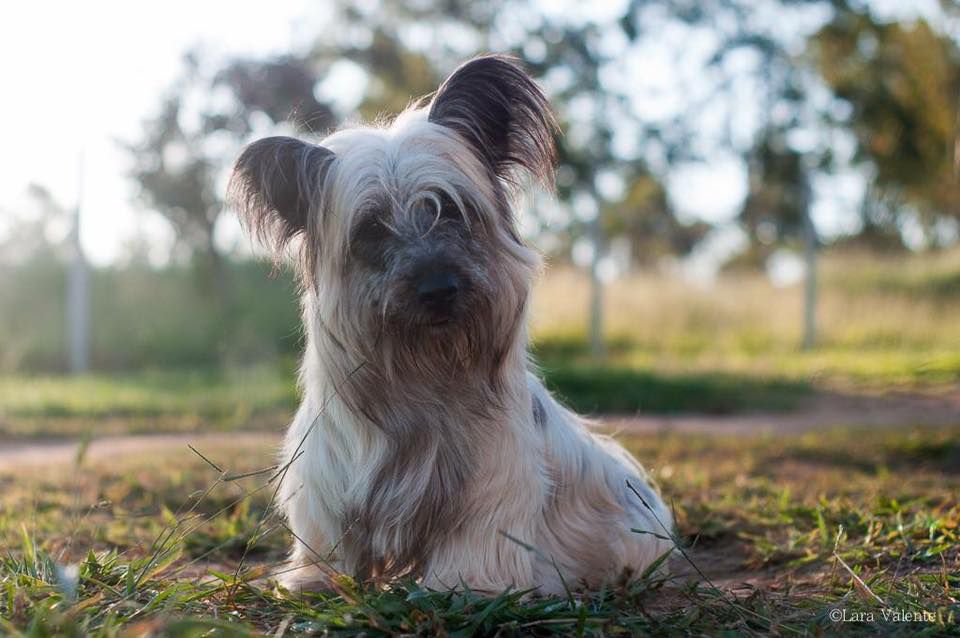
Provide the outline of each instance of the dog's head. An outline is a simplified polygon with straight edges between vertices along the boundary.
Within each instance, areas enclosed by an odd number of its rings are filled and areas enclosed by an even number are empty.
[[[251,144],[236,162],[229,193],[246,227],[278,255],[293,253],[308,299],[315,299],[318,323],[346,347],[369,359],[417,351],[420,362],[425,349],[435,349],[437,358],[474,364],[483,351],[493,353],[507,346],[520,328],[536,256],[518,236],[511,204],[528,175],[549,184],[553,177],[555,124],[545,97],[535,83],[508,57],[490,56],[470,60],[454,72],[425,106],[402,113],[389,126],[350,128],[338,131],[317,145],[286,137],[267,138]]]

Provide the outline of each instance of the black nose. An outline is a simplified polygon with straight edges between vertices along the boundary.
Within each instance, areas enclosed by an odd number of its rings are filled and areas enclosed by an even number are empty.
[[[450,271],[427,272],[419,281],[416,288],[416,293],[421,304],[434,311],[441,311],[448,310],[456,299],[460,287],[458,278]]]

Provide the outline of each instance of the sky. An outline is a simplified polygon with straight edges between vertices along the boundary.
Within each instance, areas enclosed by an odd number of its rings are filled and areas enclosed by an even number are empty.
[[[135,187],[126,176],[129,161],[117,142],[136,140],[143,120],[155,112],[165,91],[181,71],[184,51],[199,46],[214,59],[240,55],[262,55],[306,48],[325,17],[324,3],[293,0],[252,3],[172,0],[162,3],[92,1],[83,3],[41,1],[9,3],[0,12],[0,73],[5,88],[0,106],[0,138],[5,152],[0,153],[0,216],[22,205],[28,183],[44,185],[63,205],[72,206],[77,201],[81,180],[84,221],[81,237],[87,256],[94,264],[103,265],[123,257],[125,242],[138,233],[157,248],[155,257],[161,260],[168,250],[172,234],[163,219],[135,204]],[[732,219],[746,190],[746,175],[737,159],[716,156],[710,163],[685,166],[671,172],[668,186],[673,202],[683,216],[716,222]],[[828,233],[842,232],[862,186],[861,177],[847,174],[817,185],[821,194],[813,210],[818,226]],[[668,50],[653,42],[638,60],[646,81],[669,80],[673,71]],[[222,242],[241,242],[234,219],[226,215],[217,233]]]
[[[236,10],[239,3],[220,0],[168,0],[162,3],[120,2],[54,2],[42,1],[8,3],[0,11],[0,73],[4,87],[0,111],[0,136],[4,149],[0,156],[0,215],[22,203],[27,185],[32,182],[46,186],[60,203],[72,206],[77,199],[79,166],[83,155],[83,245],[92,263],[107,264],[122,254],[123,242],[140,228],[163,244],[170,233],[158,215],[141,212],[133,201],[135,189],[125,175],[129,164],[117,140],[136,140],[142,121],[157,109],[164,91],[180,73],[183,53],[198,44],[216,55],[277,53],[309,42],[311,20],[323,19],[315,4],[302,0],[243,3],[243,11]]]

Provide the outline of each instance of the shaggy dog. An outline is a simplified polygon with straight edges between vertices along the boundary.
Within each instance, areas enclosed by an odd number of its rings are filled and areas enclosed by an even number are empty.
[[[290,589],[329,587],[332,567],[363,580],[417,577],[425,586],[498,592],[510,586],[552,594],[577,585],[595,586],[647,568],[670,549],[671,515],[634,458],[615,442],[591,432],[586,423],[554,400],[528,365],[526,319],[531,283],[540,259],[517,234],[512,206],[528,176],[550,185],[554,167],[556,126],[545,96],[512,59],[489,55],[465,63],[449,77],[427,103],[404,112],[387,126],[340,129],[317,145],[286,137],[265,138],[248,146],[236,162],[229,193],[248,230],[280,255],[293,254],[302,284],[302,305],[307,341],[300,377],[303,400],[285,439],[281,499],[295,542],[284,583]]]

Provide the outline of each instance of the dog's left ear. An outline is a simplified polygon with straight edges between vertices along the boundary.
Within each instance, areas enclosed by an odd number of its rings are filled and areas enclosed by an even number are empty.
[[[546,97],[537,85],[518,65],[515,59],[498,54],[476,58],[463,64],[444,81],[430,104],[428,117],[430,121],[453,129],[463,137],[494,174],[510,183],[516,183],[519,172],[526,171],[549,187],[553,184],[556,157],[554,136],[558,129]]]

